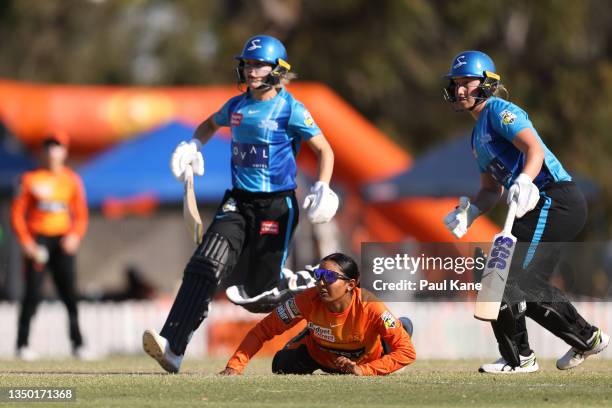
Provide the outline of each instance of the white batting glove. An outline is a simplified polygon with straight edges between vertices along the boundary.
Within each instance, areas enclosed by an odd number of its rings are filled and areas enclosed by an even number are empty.
[[[196,139],[193,139],[188,142],[182,141],[175,149],[171,157],[170,167],[173,174],[177,180],[183,182],[184,178],[185,170],[188,165],[192,165],[193,173],[200,176],[204,174],[204,159],[200,151],[202,145],[200,141]]]
[[[530,176],[522,172],[515,180],[513,184],[508,191],[507,202],[509,205],[513,200],[517,200],[517,210],[516,217],[521,218],[528,212],[535,208],[540,198],[540,193],[538,187],[533,182]]]
[[[481,213],[477,206],[471,204],[468,197],[460,197],[459,203],[458,207],[449,213],[443,220],[446,227],[457,239],[460,239],[467,231],[473,222]]]
[[[317,181],[311,188],[311,193],[305,199],[303,205],[303,209],[308,209],[307,215],[310,221],[315,224],[329,222],[335,215],[339,206],[339,199],[326,182]]]

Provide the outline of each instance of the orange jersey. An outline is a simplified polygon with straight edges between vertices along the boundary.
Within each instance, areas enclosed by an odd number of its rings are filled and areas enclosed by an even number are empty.
[[[338,356],[343,355],[356,362],[365,375],[384,375],[395,371],[413,362],[417,357],[410,337],[402,327],[401,322],[390,313],[384,304],[376,299],[371,293],[355,287],[351,304],[344,312],[336,313],[329,311],[321,300],[316,288],[310,288],[284,303],[258,323],[247,335],[229,361],[227,366],[241,372],[245,368],[249,361],[260,349],[264,342],[294,326],[303,319],[307,320],[308,335],[305,339],[305,343],[312,358],[321,365],[334,369],[334,361]],[[381,338],[393,349],[389,354],[383,355]]]
[[[45,169],[39,169],[24,173],[22,177],[19,193],[12,205],[11,221],[18,238],[22,244],[33,242],[35,235],[56,236],[73,233],[82,238],[86,231],[88,219],[88,213],[82,181],[78,175],[67,167],[63,167],[59,172],[55,173]]]

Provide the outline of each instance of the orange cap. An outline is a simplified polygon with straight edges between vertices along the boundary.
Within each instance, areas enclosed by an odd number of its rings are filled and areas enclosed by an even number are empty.
[[[68,134],[64,131],[52,131],[45,137],[44,142],[44,143],[49,142],[55,142],[61,145],[68,147],[69,143],[69,138]]]

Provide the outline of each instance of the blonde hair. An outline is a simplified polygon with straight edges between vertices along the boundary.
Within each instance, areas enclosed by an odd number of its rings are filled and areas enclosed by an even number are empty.
[[[284,74],[283,74],[278,85],[275,86],[275,88],[279,89],[288,85],[289,85],[292,80],[297,79],[298,75],[297,73],[292,72],[288,72]]]
[[[501,82],[496,86],[496,87],[492,95],[498,97],[508,100],[509,98],[509,92]]]

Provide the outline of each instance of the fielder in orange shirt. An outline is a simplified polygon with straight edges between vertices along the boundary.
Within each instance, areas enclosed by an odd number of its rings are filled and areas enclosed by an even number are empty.
[[[75,286],[75,255],[87,228],[88,214],[82,182],[79,176],[65,165],[69,140],[68,135],[63,132],[54,132],[45,139],[43,146],[44,150],[43,165],[38,169],[25,173],[22,177],[19,192],[12,205],[11,220],[24,254],[25,284],[25,293],[21,306],[18,323],[17,356],[25,360],[34,360],[38,356],[28,345],[30,322],[36,311],[39,302],[44,269],[49,269],[60,297],[65,304],[68,311],[70,336],[74,354],[81,358],[83,353],[82,342],[77,313],[77,298]]]
[[[363,375],[385,375],[401,369],[415,360],[416,354],[411,340],[412,324],[408,318],[396,319],[386,306],[370,293],[359,288],[359,270],[354,260],[342,253],[334,253],[322,259],[319,268],[315,270],[316,286],[296,295],[278,307],[255,326],[246,336],[221,373],[225,375],[240,375],[250,360],[260,349],[264,342],[287,330],[303,320],[307,321],[307,328],[288,343],[283,349],[276,353],[272,363],[272,372],[280,374],[310,374],[319,369],[329,373]]]

